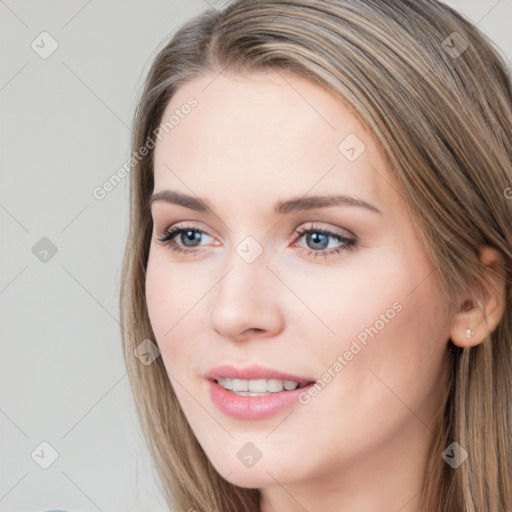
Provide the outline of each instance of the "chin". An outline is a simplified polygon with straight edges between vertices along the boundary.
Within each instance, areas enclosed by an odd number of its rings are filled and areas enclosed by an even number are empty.
[[[225,476],[221,473],[224,479],[233,485],[244,488],[261,488],[275,483],[275,481],[269,474],[265,472],[265,468],[262,468],[255,473],[256,468],[251,468],[249,469],[237,469],[235,470],[231,469],[231,472]]]
[[[276,480],[284,484],[292,480],[301,479],[303,475],[299,475],[291,472],[290,467],[282,458],[271,456],[266,459],[264,455],[260,460],[255,463],[252,467],[247,467],[236,458],[232,459],[219,461],[221,464],[215,464],[215,469],[225,480],[234,485],[246,488],[262,488],[276,485]]]

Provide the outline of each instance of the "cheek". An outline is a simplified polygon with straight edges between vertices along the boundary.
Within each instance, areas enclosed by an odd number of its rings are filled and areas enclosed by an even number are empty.
[[[166,368],[173,374],[176,372],[168,366],[170,360],[180,360],[175,358],[169,359],[169,341],[172,337],[178,325],[176,314],[179,307],[177,296],[176,289],[177,283],[171,279],[168,265],[163,262],[161,257],[154,257],[150,251],[146,274],[145,293],[149,319]]]
[[[205,296],[214,284],[214,279],[207,277],[189,267],[185,271],[185,266],[170,263],[163,254],[154,254],[150,252],[146,274],[145,290],[148,313],[151,325],[165,365],[168,371],[177,377],[189,368],[189,362],[193,359],[198,359],[203,350],[200,343],[201,337],[196,334],[200,327],[201,319],[206,318],[205,303]]]
[[[343,345],[357,337],[363,342],[369,335],[366,329],[375,325],[379,332],[387,329],[401,315],[397,312],[411,299],[407,295],[415,285],[415,276],[405,272],[400,260],[390,253],[371,258],[353,257],[344,265],[313,269],[281,268],[279,272],[283,280],[299,300],[289,293],[289,300],[283,302],[286,312],[285,317],[292,319],[295,326],[299,321],[303,333],[299,339],[306,339],[313,343],[317,354],[332,354],[333,348],[343,349]]]
[[[191,309],[198,300],[202,289],[204,294],[204,286],[198,288],[200,280],[197,273],[185,270],[178,264],[174,264],[167,260],[161,249],[157,249],[153,254],[153,248],[150,252],[146,273],[145,291],[149,317],[156,337],[162,339],[168,337],[186,321],[187,311]]]
[[[364,452],[371,453],[381,445],[395,442],[399,432],[416,428],[420,439],[429,432],[427,427],[435,416],[445,384],[443,378],[446,369],[447,317],[436,281],[432,276],[415,290],[411,291],[418,283],[412,273],[408,277],[403,268],[399,279],[387,279],[387,287],[375,289],[375,280],[364,281],[366,286],[356,286],[345,280],[344,291],[329,295],[329,300],[336,300],[339,312],[323,315],[323,319],[337,334],[329,338],[309,335],[310,346],[302,354],[318,371],[321,385],[316,396],[304,397],[300,428],[301,432],[317,432],[319,418],[330,418],[322,427],[325,435],[316,441],[318,453],[329,453],[329,463],[335,467],[342,452],[346,457],[359,456]],[[276,447],[284,439],[276,437]],[[339,442],[339,432],[343,432],[343,440]],[[317,312],[322,304],[316,302]]]
[[[364,430],[369,439],[392,434],[400,424],[412,418],[412,410],[428,424],[444,386],[443,376],[447,366],[446,350],[448,341],[449,319],[444,298],[435,272],[422,282],[431,267],[417,268],[402,266],[392,273],[393,266],[387,266],[387,275],[369,275],[356,284],[346,279],[343,292],[330,294],[328,300],[335,300],[339,311],[326,314],[323,319],[338,333],[330,338],[330,342],[320,340],[316,345],[315,355],[321,360],[324,372],[322,380],[331,379],[320,392],[316,405],[312,404],[311,415],[333,414],[332,403],[344,404],[335,414],[340,422],[347,422],[344,428],[351,429],[355,440]],[[379,427],[366,422],[369,414],[380,423]],[[313,413],[315,407],[326,411]]]
[[[356,409],[363,403],[376,403],[377,410],[397,402],[396,394],[418,405],[437,382],[444,369],[450,324],[446,300],[440,286],[438,271],[431,272],[433,265],[419,254],[400,257],[390,254],[375,260],[371,265],[362,261],[348,271],[330,268],[331,276],[323,269],[313,278],[304,273],[289,272],[283,279],[302,301],[290,301],[286,308],[288,318],[293,319],[294,337],[304,340],[303,357],[315,363],[315,369],[327,381],[334,373],[333,383],[326,386],[339,396],[344,396]],[[336,397],[334,393],[325,403]],[[413,266],[406,261],[415,261]]]
[[[447,333],[448,319],[446,309],[446,299],[441,290],[438,271],[432,272],[433,266],[418,246],[411,243],[409,246],[354,256],[347,260],[344,265],[304,269],[284,266],[278,270],[283,280],[299,300],[290,295],[290,300],[282,302],[286,317],[300,323],[303,332],[310,335],[301,337],[314,342],[316,354],[332,354],[333,346],[343,350],[355,338],[363,343],[372,339],[387,339],[389,349],[396,347],[400,353],[406,347],[403,342],[405,335],[416,339],[433,338],[437,332]]]
[[[165,267],[154,257],[150,251],[146,273],[145,290],[146,302],[149,316],[153,331],[157,339],[161,338],[171,326],[170,321],[169,311],[172,311],[172,304],[171,300],[172,296],[169,292],[167,285],[167,281]]]

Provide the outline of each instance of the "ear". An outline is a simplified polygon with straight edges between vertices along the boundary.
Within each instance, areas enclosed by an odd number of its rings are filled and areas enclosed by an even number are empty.
[[[505,294],[506,288],[506,272],[504,266],[504,259],[501,252],[491,247],[485,246],[478,249],[480,260],[486,267],[485,272],[488,285],[483,294],[479,294],[473,289],[460,301],[459,312],[453,317],[450,333],[450,338],[455,345],[464,348],[480,344],[497,326],[505,310],[506,300]]]

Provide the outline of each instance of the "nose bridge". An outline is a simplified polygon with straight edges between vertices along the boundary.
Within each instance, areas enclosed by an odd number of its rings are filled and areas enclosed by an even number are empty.
[[[226,257],[224,274],[217,285],[217,291],[212,295],[211,316],[212,327],[226,337],[235,338],[248,329],[254,329],[270,331],[277,329],[280,321],[280,312],[277,304],[276,283],[272,284],[275,278],[267,267],[268,260],[261,244],[253,237],[247,236],[229,252]]]
[[[252,236],[248,236],[232,249],[226,259],[225,265],[226,271],[219,284],[218,300],[233,298],[241,304],[251,302],[257,303],[261,299],[265,298],[261,295],[264,291],[262,286],[268,279],[270,272],[267,266],[267,257],[261,244]]]

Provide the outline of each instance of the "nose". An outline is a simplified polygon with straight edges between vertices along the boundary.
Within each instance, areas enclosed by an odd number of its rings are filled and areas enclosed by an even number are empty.
[[[257,259],[251,263],[246,262],[236,254],[230,259],[225,272],[216,287],[214,293],[210,294],[210,327],[227,340],[235,341],[257,337],[262,338],[274,336],[283,329],[283,313],[280,303],[283,291],[283,285],[269,268],[263,254]]]

